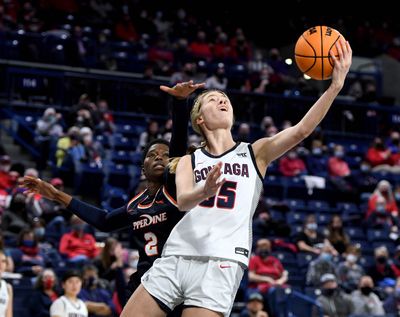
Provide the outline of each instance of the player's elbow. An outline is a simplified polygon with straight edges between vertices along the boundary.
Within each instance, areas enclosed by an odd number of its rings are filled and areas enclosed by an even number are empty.
[[[298,139],[298,143],[299,142],[305,139],[309,136],[310,136],[313,131],[313,129],[304,124],[300,125],[299,124],[296,135]]]

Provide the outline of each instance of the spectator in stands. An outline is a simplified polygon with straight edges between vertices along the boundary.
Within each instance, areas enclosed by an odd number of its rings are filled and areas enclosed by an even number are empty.
[[[367,275],[371,276],[375,284],[375,285],[379,285],[380,282],[387,278],[394,279],[395,275],[389,261],[389,252],[385,245],[375,248],[374,253],[375,263],[367,269]]]
[[[86,66],[86,60],[87,56],[91,55],[89,49],[90,51],[89,41],[85,41],[83,34],[82,27],[76,24],[73,29],[72,35],[69,40],[68,44],[66,47],[66,53],[68,61],[71,66]]]
[[[86,305],[89,313],[89,317],[108,316],[115,316],[115,308],[112,302],[112,295],[101,283],[98,276],[98,272],[96,267],[92,265],[86,265],[83,269],[83,283],[82,288],[78,296]]]
[[[339,254],[343,254],[346,250],[350,243],[350,240],[348,235],[344,231],[342,219],[340,215],[334,214],[336,215],[333,215],[328,225],[327,230],[327,234],[326,236],[331,245],[332,245]]]
[[[98,166],[100,167],[102,166],[102,162],[105,156],[105,153],[103,148],[100,142],[93,140],[93,134],[92,132],[89,128],[85,127],[80,129],[80,134],[85,153],[84,158],[80,160],[83,161],[87,163],[94,163]]]
[[[121,20],[116,23],[115,28],[115,35],[121,40],[129,42],[134,42],[138,41],[139,37],[139,36],[135,27],[129,15],[130,14],[124,14]]]
[[[328,245],[332,250],[334,254],[336,254],[328,239],[325,238],[322,234],[317,231],[318,227],[315,216],[313,215],[308,215],[305,220],[303,227],[303,231],[298,234],[295,238],[296,243],[299,251],[304,252],[310,252],[319,255],[324,245]]]
[[[337,281],[335,275],[327,273],[322,276],[320,280],[321,290],[322,295],[318,296],[317,301],[322,307],[323,315],[331,317],[347,317],[353,313],[354,309],[353,304],[350,297],[345,294],[339,289]]]
[[[111,134],[115,131],[114,118],[112,114],[109,109],[107,101],[103,99],[100,99],[97,103],[97,115],[99,119],[99,121],[96,126],[95,128],[96,134],[102,135],[105,134]]]
[[[307,170],[304,162],[298,155],[296,148],[294,148],[289,151],[285,156],[280,159],[279,164],[279,169],[283,176],[290,177],[298,176],[307,174]]]
[[[377,205],[377,201],[379,197],[383,197],[385,200],[386,204],[385,208],[387,212],[392,214],[395,216],[399,215],[398,214],[398,207],[396,203],[395,197],[394,197],[391,184],[386,180],[381,180],[370,197],[368,203],[368,208],[366,216],[368,218],[371,213],[375,210],[376,210]]]
[[[205,88],[207,89],[211,89],[226,90],[228,84],[228,80],[225,74],[225,67],[223,63],[218,63],[218,65],[213,75],[212,76],[207,78],[205,82]]]
[[[250,59],[251,61],[252,54],[250,45],[247,40],[242,29],[241,28],[237,28],[235,34],[235,35],[231,40],[232,53],[235,60],[239,63],[247,63]]]
[[[238,128],[236,140],[240,142],[250,142],[250,134],[251,130],[250,129],[250,125],[247,123],[241,123]]]
[[[281,262],[275,257],[271,255],[271,242],[267,239],[259,239],[257,242],[256,255],[252,256],[249,263],[249,288],[258,289],[262,294],[267,294],[269,289],[273,287],[280,287],[284,286],[288,279],[288,272],[284,268]]]
[[[170,142],[172,136],[172,132],[173,122],[171,118],[165,122],[164,126],[161,130],[162,138],[163,139],[169,142]]]
[[[157,121],[152,120],[148,123],[147,130],[141,133],[139,139],[139,143],[137,149],[137,151],[142,151],[148,143],[149,143],[154,140],[162,137],[159,131],[159,126]]]
[[[262,207],[260,206],[265,205],[263,195],[260,196],[260,201],[257,207],[255,214],[256,216],[253,222],[253,234],[254,238],[269,237],[269,236],[288,237],[290,236],[291,229],[285,221],[281,221],[272,218],[269,211],[267,206]]]
[[[212,47],[213,59],[217,62],[221,62],[226,63],[231,61],[232,59],[232,49],[228,42],[228,37],[226,33],[222,31],[218,33],[218,34],[214,44]]]
[[[0,190],[10,190],[11,187],[13,182],[12,181],[9,171],[10,171],[11,164],[11,160],[9,156],[7,155],[3,155],[1,156],[0,157]]]
[[[343,145],[336,144],[334,148],[334,155],[328,159],[328,169],[330,178],[329,178],[334,187],[343,192],[352,192],[354,191],[353,187],[351,183],[352,179],[351,175],[351,171],[348,164],[344,159],[345,154]]]
[[[55,201],[50,200],[44,197],[41,197],[39,202],[40,206],[42,212],[40,216],[45,222],[46,224],[53,220],[55,217],[64,215],[62,211],[66,209],[60,204]],[[61,191],[64,191],[64,183],[62,179],[57,177],[56,178],[52,178],[49,183],[55,187],[57,189]]]
[[[95,258],[98,254],[99,251],[96,245],[96,241],[94,237],[90,234],[85,232],[86,223],[77,216],[73,215],[70,220],[71,227],[71,231],[62,235],[59,247],[59,252],[68,259],[69,262],[73,263],[77,263],[86,262],[87,260]]]
[[[372,168],[372,171],[386,171],[390,172],[392,167],[388,164],[390,163],[389,159],[391,154],[390,149],[387,148],[380,137],[376,137],[373,142],[372,146],[368,149],[366,156],[367,161],[371,164]]]
[[[0,310],[5,313],[4,314],[3,316],[8,317],[13,316],[13,290],[12,286],[3,279],[2,278],[3,273],[6,271],[7,263],[6,255],[5,254],[3,250],[0,250],[0,290],[1,288],[0,297]]]
[[[186,62],[183,66],[181,71],[178,71],[172,74],[170,81],[171,84],[174,85],[178,83],[187,82],[193,79],[196,73],[196,64],[192,62]]]
[[[29,228],[24,228],[20,233],[17,243],[17,245],[21,252],[21,257],[18,262],[18,266],[16,268],[16,272],[21,273],[25,276],[32,277],[39,275],[43,270],[45,266],[45,261],[42,255],[40,254],[38,245],[33,230]]]
[[[207,41],[207,36],[205,32],[201,30],[197,32],[197,38],[191,43],[189,47],[192,55],[197,59],[203,59],[201,60],[211,61],[212,59],[212,53],[210,44]]]
[[[356,289],[359,284],[361,278],[364,274],[364,270],[357,262],[359,258],[360,254],[359,249],[351,245],[346,250],[346,256],[344,261],[340,262],[337,268],[336,274],[338,278],[338,281],[340,285],[346,292],[350,292]]]
[[[64,161],[64,159],[69,149],[72,145],[73,141],[72,140],[72,136],[75,136],[75,139],[79,138],[79,128],[74,126],[69,128],[67,134],[64,136],[59,138],[57,142],[57,149],[55,155],[56,163],[57,167],[61,167],[61,166]]]
[[[375,188],[378,182],[377,178],[371,174],[371,166],[369,162],[365,160],[363,160],[360,164],[360,168],[359,172],[356,172],[354,179],[353,177],[354,182],[354,186],[357,188],[360,193],[368,192],[372,192]]]
[[[268,92],[270,83],[270,79],[273,73],[273,69],[269,66],[268,65],[264,67],[263,67],[256,78],[254,78],[252,83],[251,84],[252,87],[254,87],[253,91],[257,93],[264,93]]]
[[[61,114],[56,112],[54,108],[47,108],[44,112],[43,116],[37,121],[36,127],[36,131],[41,138],[39,141],[40,141],[49,137],[59,137],[63,134],[63,129],[59,122],[62,118]]]
[[[392,262],[391,267],[394,273],[396,278],[400,277],[400,245],[398,245],[395,250],[393,257],[393,261]]]
[[[386,201],[384,197],[381,196],[377,198],[375,205],[375,209],[371,212],[366,220],[365,224],[367,228],[378,229],[382,229],[389,230],[394,227],[397,227],[399,224],[398,218],[391,213],[387,212],[387,205]]]
[[[321,250],[320,255],[315,259],[310,262],[307,270],[306,279],[306,284],[313,286],[318,286],[321,278],[324,274],[329,273],[336,275],[335,263],[333,261],[332,247],[326,244]]]
[[[399,147],[400,143],[400,133],[397,131],[392,131],[389,138],[386,143],[387,148],[391,151],[392,155],[394,153],[398,153],[400,149]]]
[[[244,308],[240,314],[240,317],[268,317],[268,314],[263,310],[264,306],[264,302],[263,297],[262,295],[256,292],[251,294],[250,295],[246,304],[246,308]]]
[[[52,304],[59,296],[57,288],[57,277],[52,269],[47,268],[37,277],[36,282],[34,287],[35,289],[29,297],[28,300],[29,317],[50,317],[50,307]]]
[[[393,314],[394,316],[398,315],[400,310],[399,306],[400,296],[400,278],[397,278],[395,286],[395,290],[388,296],[384,302],[383,306],[386,313],[387,314]]]
[[[118,270],[121,270],[124,264],[123,259],[123,251],[121,243],[115,238],[109,237],[105,242],[105,244],[98,258],[93,262],[97,269],[99,277],[106,280],[110,281],[114,280]]]
[[[0,251],[3,251],[6,257],[7,263],[5,270],[5,272],[13,272],[14,270],[14,263],[13,259],[10,254],[10,252],[6,249],[2,232],[0,230]]]
[[[382,316],[386,314],[383,308],[383,304],[377,295],[373,292],[374,286],[373,281],[371,277],[366,275],[361,278],[359,282],[358,289],[351,294],[351,298],[353,303],[354,311],[353,313],[359,315],[365,315]]]
[[[50,311],[50,317],[69,317],[71,316],[88,317],[88,311],[86,306],[84,302],[77,297],[80,292],[82,287],[82,276],[80,272],[76,270],[69,270],[65,272],[62,278],[62,287],[64,290],[64,295],[60,297],[51,304]]]

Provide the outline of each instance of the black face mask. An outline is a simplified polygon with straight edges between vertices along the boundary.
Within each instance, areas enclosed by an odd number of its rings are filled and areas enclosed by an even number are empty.
[[[378,257],[376,259],[377,263],[382,264],[386,264],[387,260],[387,258],[383,256]]]
[[[85,284],[87,288],[91,288],[97,284],[97,281],[95,277],[92,276],[88,278],[85,282]]]
[[[373,290],[372,287],[366,286],[365,287],[361,287],[360,290],[362,294],[368,296],[372,291]]]
[[[264,259],[268,257],[270,253],[268,250],[260,250],[258,253],[259,256]]]
[[[336,291],[337,288],[329,288],[325,289],[322,289],[321,292],[324,296],[330,297],[334,295]]]

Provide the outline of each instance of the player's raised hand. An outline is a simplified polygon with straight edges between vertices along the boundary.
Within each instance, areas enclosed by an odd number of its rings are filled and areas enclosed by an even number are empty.
[[[39,194],[51,200],[55,200],[55,194],[57,193],[57,189],[52,185],[38,178],[29,176],[25,176],[20,183],[19,187],[25,188],[26,189],[25,193],[28,194]]]
[[[204,88],[206,83],[202,83],[194,84],[192,80],[189,80],[191,81],[176,84],[176,85],[171,88],[167,86],[161,85],[160,88],[163,91],[175,97],[180,99],[184,99],[186,98],[192,93],[196,90],[200,88]]]
[[[208,174],[204,185],[204,192],[207,198],[214,196],[225,181],[223,178],[220,182],[219,179],[222,174],[221,170],[222,166],[222,162],[218,162],[211,170]]]
[[[341,39],[335,43],[338,53],[338,59],[333,53],[331,49],[331,57],[334,62],[334,66],[332,76],[332,81],[331,85],[338,89],[340,89],[343,87],[346,76],[349,71],[352,61],[352,50],[348,41],[343,40],[345,39]]]

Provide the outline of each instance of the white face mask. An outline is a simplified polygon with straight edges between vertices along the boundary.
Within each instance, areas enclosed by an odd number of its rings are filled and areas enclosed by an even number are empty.
[[[134,259],[129,262],[129,266],[132,268],[137,269],[137,264],[138,266],[139,259]]]
[[[349,254],[348,256],[347,254],[346,261],[353,264],[357,262],[358,258],[353,254]]]

